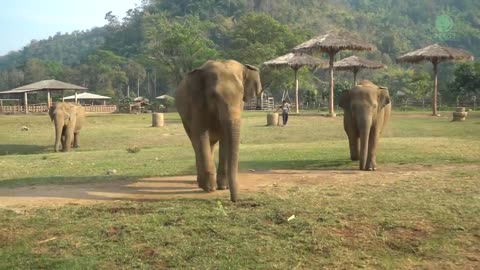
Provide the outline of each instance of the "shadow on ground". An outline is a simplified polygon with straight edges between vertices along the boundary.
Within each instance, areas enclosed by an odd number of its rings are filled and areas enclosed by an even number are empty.
[[[10,144],[0,144],[0,155],[18,155],[35,154],[46,153],[50,148],[53,152],[53,144],[52,146],[32,145]]]

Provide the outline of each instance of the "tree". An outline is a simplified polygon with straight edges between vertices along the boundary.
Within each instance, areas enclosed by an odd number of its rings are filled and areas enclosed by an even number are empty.
[[[146,77],[146,71],[144,67],[136,62],[132,60],[129,60],[124,69],[126,73],[128,80],[128,86],[134,88],[131,86],[135,85],[137,90],[137,96],[140,96],[140,84],[143,83]]]
[[[243,63],[247,63],[259,65],[265,61],[286,53],[298,43],[302,40],[292,32],[287,26],[282,24],[269,15],[262,13],[257,13],[253,12],[242,16],[232,30],[231,37],[231,43],[226,50],[226,55],[231,58]]]
[[[471,97],[480,95],[480,62],[466,62],[462,63],[457,64],[454,72],[455,78],[453,82],[450,85],[448,93],[451,99],[456,99],[464,97]]]
[[[114,54],[113,52],[104,50],[98,50],[88,57],[88,63],[90,78],[90,89],[100,89],[99,93],[111,96],[122,95],[122,85],[125,86],[128,80],[125,72],[122,68],[125,62],[124,58]]]
[[[215,45],[208,37],[208,30],[212,27],[210,23],[202,21],[195,17],[189,16],[181,18],[168,18],[163,14],[147,17],[145,29],[146,43],[147,50],[149,55],[160,63],[166,66],[171,79],[171,85],[177,85],[186,73],[199,66],[209,59],[215,59],[218,55]]]
[[[32,58],[25,63],[24,72],[24,83],[27,84],[33,83],[42,80],[48,79],[47,70],[45,65],[43,61],[39,59],[35,58]]]

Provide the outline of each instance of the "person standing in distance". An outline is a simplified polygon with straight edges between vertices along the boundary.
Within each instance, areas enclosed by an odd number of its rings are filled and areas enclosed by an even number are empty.
[[[290,104],[286,101],[288,100],[284,100],[283,99],[282,104],[276,111],[278,111],[278,109],[282,109],[282,114],[283,126],[287,126],[288,119],[288,115],[290,110]]]

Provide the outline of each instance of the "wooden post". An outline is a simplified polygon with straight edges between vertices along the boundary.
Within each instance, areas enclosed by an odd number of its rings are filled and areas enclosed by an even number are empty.
[[[353,86],[354,88],[357,84],[356,82],[357,80],[357,74],[359,70],[355,68],[354,68],[353,72],[354,78],[353,82]]]
[[[77,91],[75,89],[75,103],[78,103]]]
[[[296,110],[297,115],[299,112],[299,92],[298,94],[299,88],[299,84],[297,76],[298,68],[294,68],[295,85],[295,94]]]
[[[28,114],[28,97],[27,92],[24,92],[24,100],[25,114]]]
[[[438,111],[437,113],[438,93],[438,60],[436,59],[435,58],[432,62],[433,66],[434,78],[433,100],[432,101],[432,115],[435,116],[439,116]]]
[[[51,100],[51,92],[49,89],[47,92],[47,107],[50,108],[52,104],[50,103],[52,103]]]
[[[164,114],[162,113],[152,113],[152,127],[163,127],[164,125]]]
[[[335,117],[336,115],[334,111],[334,78],[333,74],[334,64],[334,57],[336,52],[334,51],[330,51],[329,54],[329,79],[330,83],[329,100],[329,112],[328,116],[331,117]]]

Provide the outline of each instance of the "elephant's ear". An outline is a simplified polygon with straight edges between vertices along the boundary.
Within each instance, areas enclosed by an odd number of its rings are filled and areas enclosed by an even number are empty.
[[[245,65],[248,69],[253,70],[259,72],[259,69],[258,68],[254,66],[249,64],[245,64]]]
[[[339,106],[344,109],[347,109],[349,107],[350,101],[350,90],[343,90],[340,96],[339,102]]]
[[[390,99],[389,92],[387,87],[379,87],[379,92],[380,90],[379,97],[379,103],[381,107],[382,108],[389,104],[390,104],[391,100]]]

